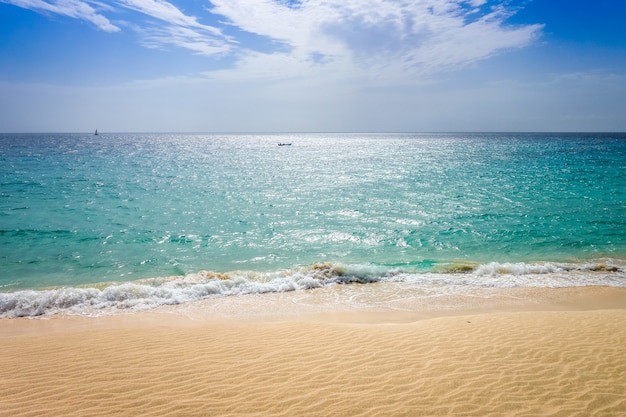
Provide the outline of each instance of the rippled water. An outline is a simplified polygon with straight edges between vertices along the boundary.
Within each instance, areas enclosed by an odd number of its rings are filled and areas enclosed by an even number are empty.
[[[478,265],[503,264],[565,263],[579,265],[626,259],[626,134],[314,134],[276,135],[103,134],[99,136],[72,134],[0,135],[0,291],[62,286],[73,287],[98,283],[195,274],[202,270],[255,275],[254,282],[268,280],[259,274],[298,270],[320,262],[346,266],[351,271],[360,265],[378,277],[399,273],[462,272],[475,271]]]

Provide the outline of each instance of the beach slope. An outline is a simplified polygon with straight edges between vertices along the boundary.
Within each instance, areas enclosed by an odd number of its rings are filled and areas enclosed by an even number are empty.
[[[281,319],[194,319],[175,314],[154,312],[102,318],[56,318],[49,320],[0,320],[0,416],[415,416],[419,415],[508,416],[626,416],[626,306],[622,308],[527,311],[464,312],[407,320],[405,315],[392,312],[370,313],[357,321],[354,314],[296,315]]]

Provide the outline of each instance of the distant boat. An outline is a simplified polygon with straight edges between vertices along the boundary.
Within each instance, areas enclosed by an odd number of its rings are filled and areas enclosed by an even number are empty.
[[[94,135],[99,135],[98,132],[98,131],[96,128]]]
[[[280,143],[279,141],[278,146],[290,146],[293,144],[289,143]]]

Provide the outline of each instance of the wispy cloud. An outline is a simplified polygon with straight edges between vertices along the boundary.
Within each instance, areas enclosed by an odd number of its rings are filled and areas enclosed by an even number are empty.
[[[221,35],[221,32],[216,28],[200,24],[195,17],[186,15],[180,10],[172,4],[161,0],[119,0],[118,3],[125,8],[131,9],[162,21],[169,24],[186,27],[194,27],[202,29],[217,35]]]
[[[151,48],[158,48],[164,45],[170,45],[190,50],[203,55],[211,55],[224,53],[230,50],[234,42],[232,38],[225,36],[219,28],[199,23],[196,17],[186,15],[171,3],[160,0],[119,0],[119,6],[134,11],[157,21],[155,22],[142,22],[133,26],[142,37],[144,45]]]
[[[212,55],[225,53],[232,49],[231,43],[209,35],[205,32],[196,28],[189,28],[184,26],[172,25],[155,25],[151,27],[136,27],[137,32],[141,35],[143,45],[150,48],[160,48],[165,45],[169,45],[187,49],[201,55]]]
[[[0,0],[2,2],[43,13],[56,14],[73,18],[87,21],[92,23],[102,30],[108,32],[115,32],[120,31],[119,27],[114,25],[102,14],[88,2],[76,0]],[[95,1],[90,3],[97,4]]]
[[[103,31],[112,32],[128,27],[137,31],[144,46],[154,48],[172,46],[186,49],[202,55],[230,54],[234,59],[233,67],[227,71],[212,72],[210,77],[238,79],[305,77],[363,78],[375,83],[390,80],[415,81],[443,71],[454,70],[510,49],[523,47],[531,43],[542,33],[540,24],[513,26],[506,22],[515,11],[504,0],[207,0],[205,8],[198,17],[186,14],[172,2],[159,0],[0,0],[4,2],[43,13],[53,13],[91,22]],[[247,44],[246,32],[280,47],[270,50]]]
[[[240,29],[273,39],[286,45],[288,52],[275,52],[271,54],[255,53],[246,54],[237,67],[242,75],[258,74],[260,65],[265,68],[264,73],[279,73],[284,76],[291,71],[292,76],[301,76],[306,67],[315,75],[323,68],[336,75],[344,72],[353,76],[360,74],[372,79],[422,77],[439,71],[459,68],[508,49],[526,46],[540,35],[542,25],[510,26],[505,23],[513,12],[499,2],[480,0],[304,0],[295,4],[270,0],[213,0],[211,12],[227,17],[227,23]],[[234,76],[223,72],[222,76]]]
[[[45,14],[56,14],[90,22],[101,30],[108,32],[119,32],[123,26],[132,28],[139,34],[144,45],[151,48],[156,48],[164,46],[173,46],[187,49],[199,54],[210,55],[223,53],[231,49],[234,40],[224,35],[219,28],[200,23],[196,17],[186,15],[178,8],[169,2],[161,0],[118,0],[110,2],[89,0],[0,0],[2,2],[28,9]],[[125,20],[128,16],[121,12],[128,10],[138,13],[139,17],[129,21]],[[118,24],[113,24],[110,19]]]

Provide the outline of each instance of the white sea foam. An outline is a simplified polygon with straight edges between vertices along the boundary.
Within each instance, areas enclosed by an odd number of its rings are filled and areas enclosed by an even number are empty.
[[[501,288],[524,287],[555,288],[592,285],[603,286],[626,287],[626,272],[625,268],[604,264],[565,264],[559,265],[547,263],[526,264],[522,263],[493,263],[477,265],[473,271],[455,272],[417,272],[375,265],[344,265],[327,263],[281,271],[265,272],[246,271],[222,274],[204,271],[182,277],[169,277],[107,285],[102,288],[65,288],[42,290],[26,290],[0,294],[0,317],[24,317],[47,316],[59,313],[74,315],[93,316],[120,313],[126,311],[140,311],[164,305],[175,305],[213,297],[235,296],[312,289],[330,285],[387,281],[404,282],[423,288],[430,294],[465,293],[477,288]]]
[[[536,274],[542,274],[559,272],[563,271],[563,268],[550,263],[540,264],[512,263],[504,263],[492,262],[490,263],[481,265],[476,269],[474,273],[481,276],[495,276],[505,274],[519,275]]]

